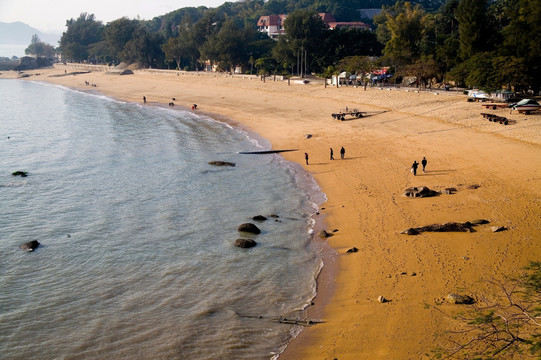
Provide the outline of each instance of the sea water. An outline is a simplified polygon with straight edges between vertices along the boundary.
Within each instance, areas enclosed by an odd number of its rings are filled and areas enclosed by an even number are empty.
[[[231,126],[190,111],[128,103],[47,84],[17,80],[0,80],[0,351],[1,359],[269,359],[279,353],[299,328],[275,321],[281,317],[299,318],[315,293],[315,280],[321,265],[318,247],[314,247],[310,231],[321,194],[313,180],[298,167],[275,155],[243,155],[238,152],[266,150],[269,144]],[[238,225],[253,221],[263,233],[250,236],[237,232]],[[259,245],[250,249],[235,248],[234,241],[241,237],[252,237]],[[24,252],[19,245],[35,239],[42,244],[33,252]],[[214,160],[234,162],[236,167],[214,167],[207,163]],[[257,223],[250,219],[256,215],[265,215],[269,220]],[[28,171],[28,177],[11,176],[14,171]]]

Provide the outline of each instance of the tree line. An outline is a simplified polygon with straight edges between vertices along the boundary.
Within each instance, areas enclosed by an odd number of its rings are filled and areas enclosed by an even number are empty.
[[[240,2],[228,2],[217,8],[196,7],[183,8],[148,21],[120,18],[104,25],[91,14],[83,13],[76,19],[69,19],[60,42],[61,54],[66,61],[118,64],[138,62],[144,67],[190,70],[200,70],[208,60],[220,70],[231,71],[234,66],[242,66],[244,73],[275,73],[297,75],[312,73],[326,76],[343,71],[362,73],[381,66],[389,66],[397,81],[406,76],[415,76],[419,82],[454,82],[458,85],[493,90],[505,86],[520,90],[529,89],[538,90],[541,85],[541,8],[536,0],[425,0],[421,1],[319,0],[248,0]],[[276,41],[257,30],[256,24],[260,15],[288,14],[284,24],[285,34]],[[364,21],[373,24],[373,31],[343,28],[330,31],[317,13],[326,12],[334,14],[338,21]],[[361,19],[357,9],[364,7],[381,7],[381,12],[373,20]]]

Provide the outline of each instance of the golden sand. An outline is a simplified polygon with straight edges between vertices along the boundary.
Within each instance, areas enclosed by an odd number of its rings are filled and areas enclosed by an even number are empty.
[[[433,335],[455,324],[451,316],[461,306],[439,302],[449,293],[482,294],[487,291],[486,283],[479,280],[515,275],[531,260],[541,260],[541,114],[509,114],[509,109],[487,110],[467,101],[465,95],[435,90],[428,92],[332,87],[313,81],[305,85],[267,78],[265,82],[248,77],[169,72],[135,71],[135,75],[107,75],[102,69],[86,74],[49,77],[88,69],[58,66],[54,69],[36,71],[27,79],[50,82],[84,90],[93,90],[120,99],[141,103],[144,95],[148,104],[175,102],[175,106],[198,105],[198,111],[226,118],[239,126],[254,131],[270,141],[274,149],[301,149],[282,155],[288,160],[301,163],[315,178],[329,199],[320,210],[327,231],[338,230],[326,241],[338,253],[329,259],[319,282],[319,294],[309,315],[324,322],[305,329],[281,355],[280,359],[427,359],[440,340]],[[427,233],[411,237],[400,233],[407,228],[454,221],[462,222],[486,218],[491,224],[477,226],[473,233]],[[456,194],[418,199],[406,198],[402,192],[409,187],[423,185],[436,190],[455,187]],[[366,112],[368,116],[350,121],[335,121],[330,114],[348,106]],[[516,121],[513,125],[504,126],[481,118],[480,112],[492,112]],[[427,172],[414,176],[409,170],[414,160],[420,161],[424,155],[428,160]],[[493,233],[490,226],[505,226],[508,230]],[[346,151],[345,159],[341,161],[339,151],[342,145]],[[309,153],[310,165],[304,165],[304,152]],[[377,296],[384,296],[389,302],[378,303]],[[336,160],[328,159],[331,146]],[[5,73],[1,77],[15,77],[14,73]],[[346,253],[353,246],[358,252]],[[86,80],[97,87],[85,86]]]

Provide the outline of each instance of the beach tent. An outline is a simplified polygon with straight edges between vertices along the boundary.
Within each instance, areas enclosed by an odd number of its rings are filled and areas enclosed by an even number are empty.
[[[346,72],[342,72],[341,74],[335,75],[332,76],[332,85],[340,84],[344,84],[347,83],[347,78],[352,75],[351,74]]]
[[[506,90],[502,90],[498,92],[497,92],[496,96],[501,99],[506,100],[507,100],[512,97],[513,97],[514,93],[512,91],[505,89]]]

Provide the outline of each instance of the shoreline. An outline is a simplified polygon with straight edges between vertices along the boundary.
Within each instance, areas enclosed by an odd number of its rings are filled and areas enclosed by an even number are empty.
[[[357,359],[361,358],[388,359],[423,358],[434,346],[433,334],[449,326],[453,320],[425,307],[459,288],[478,292],[486,290],[478,281],[480,276],[514,275],[530,260],[540,260],[541,250],[536,242],[541,236],[541,176],[541,114],[521,115],[494,111],[517,121],[516,125],[506,127],[480,119],[480,104],[467,103],[462,95],[406,92],[396,90],[328,88],[315,84],[289,86],[285,83],[219,76],[159,74],[143,71],[127,76],[107,75],[101,72],[50,78],[49,74],[64,74],[64,67],[40,71],[41,75],[31,75],[28,80],[44,81],[85,90],[85,80],[98,84],[94,90],[114,98],[141,103],[143,94],[152,102],[166,104],[174,96],[179,104],[197,103],[202,111],[221,115],[266,138],[274,148],[300,148],[299,152],[281,154],[286,160],[296,162],[310,172],[328,198],[320,213],[329,229],[339,230],[325,241],[336,253],[336,273],[327,281],[336,288],[329,296],[330,301],[322,311],[324,323],[305,329],[287,347],[279,359]],[[509,230],[495,235],[484,227],[475,233],[424,234],[412,238],[399,233],[408,227],[448,221],[466,221],[486,217],[492,225],[505,225]],[[457,187],[457,194],[425,199],[408,199],[401,194],[406,187],[422,185],[441,191],[444,187]],[[362,119],[342,122],[331,119],[330,114],[346,106],[356,106],[370,115]],[[426,155],[429,161],[427,172],[414,177],[408,172],[411,162]],[[346,148],[346,159],[328,160],[329,147],[333,147],[336,155],[341,145]],[[306,166],[302,155],[306,150],[310,155],[310,165]],[[392,301],[381,305],[376,299],[381,295]],[[359,249],[358,253],[346,254],[353,245]],[[454,308],[444,304],[442,310],[452,312]],[[467,188],[479,184],[477,189]]]

